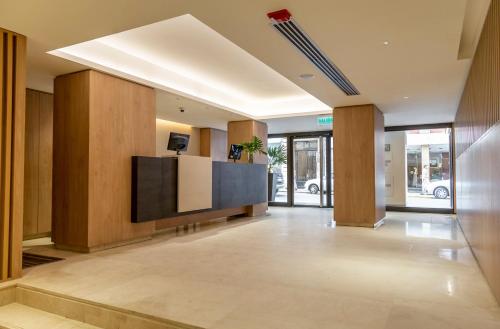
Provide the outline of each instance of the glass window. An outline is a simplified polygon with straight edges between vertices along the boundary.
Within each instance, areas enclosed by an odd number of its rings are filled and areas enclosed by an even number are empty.
[[[451,208],[453,193],[451,181],[450,128],[439,128],[437,129],[414,130],[386,132],[385,137],[386,204],[393,206],[429,208]]]
[[[274,187],[275,187],[273,196],[271,196],[275,198],[271,202],[283,203],[287,203],[288,199],[287,184],[287,177],[288,173],[287,168],[287,163],[271,168],[274,178]],[[280,137],[276,138],[268,138],[268,147],[276,147],[283,146],[286,153],[287,147],[287,139],[284,137]]]

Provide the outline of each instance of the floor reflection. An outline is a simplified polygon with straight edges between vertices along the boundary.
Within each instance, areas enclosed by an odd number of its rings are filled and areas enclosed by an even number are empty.
[[[457,231],[458,229],[455,220],[450,218],[447,222],[443,223],[443,222],[436,223],[428,222],[410,221],[406,221],[405,225],[406,231],[405,230],[406,236],[426,238],[432,238],[450,240],[457,240]]]

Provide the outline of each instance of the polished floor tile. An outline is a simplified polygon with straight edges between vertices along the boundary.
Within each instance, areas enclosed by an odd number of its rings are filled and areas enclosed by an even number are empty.
[[[377,230],[351,227],[330,227],[331,209],[301,208],[270,208],[268,216],[252,219],[242,219],[205,227],[191,233],[160,235],[150,241],[87,255],[74,255],[63,261],[29,269],[21,282],[28,285],[207,328],[378,328],[384,329],[409,328],[500,328],[500,310],[486,283],[454,218],[446,215],[405,213],[388,213],[385,224]]]
[[[71,329],[99,329],[99,328],[91,325],[69,319],[56,315],[42,311],[21,304],[13,303],[0,307],[0,327],[5,327],[11,329]]]

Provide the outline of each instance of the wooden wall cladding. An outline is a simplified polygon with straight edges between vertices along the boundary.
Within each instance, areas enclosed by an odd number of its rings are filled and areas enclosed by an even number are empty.
[[[382,113],[372,104],[335,108],[333,113],[335,120],[333,135],[335,155],[334,160],[335,175],[334,186],[334,191],[342,191],[335,194],[334,218],[338,225],[370,227],[374,227],[379,221],[385,217],[385,183],[384,160],[384,119]]]
[[[156,152],[156,141],[155,96],[154,89],[102,73],[90,70],[57,77],[55,81],[54,105],[53,221],[53,239],[57,246],[80,251],[91,251],[114,246],[150,237],[154,229],[154,223],[131,224],[130,220],[131,216],[131,189],[132,155],[154,156]]]
[[[500,301],[500,231],[500,173],[497,168],[500,158],[500,0],[492,0],[487,16],[455,120],[456,178],[456,206],[457,216],[465,235],[496,298]]]
[[[25,118],[26,38],[21,35],[0,29],[0,157],[0,280],[18,277],[22,274],[22,239],[24,188],[24,168]]]
[[[253,120],[244,120],[242,121],[232,121],[228,123],[227,142],[227,150],[229,150],[231,144],[238,144],[250,141],[255,136],[259,137],[263,141],[264,145],[264,149],[267,149],[268,129],[266,123],[261,122]],[[267,156],[258,153],[254,155],[254,163],[268,164]],[[248,156],[246,152],[243,152],[241,158],[238,162],[247,163],[248,161]]]
[[[26,94],[26,137],[25,160],[25,180],[23,233],[24,239],[49,234],[51,230],[52,202],[52,167],[53,133],[53,95],[48,93],[27,89]]]
[[[500,202],[500,172],[497,167],[500,162],[500,124],[497,124],[484,135],[457,159],[457,168],[456,172],[457,180],[456,192],[457,196],[457,215],[464,233],[495,296],[500,302]]]
[[[500,120],[500,98],[499,96],[500,84],[500,5],[499,0],[492,0],[490,7],[476,51],[470,71],[457,113],[455,120],[455,133],[456,153],[457,157],[461,154],[484,134],[487,130]]]
[[[227,161],[228,154],[227,143],[227,132],[222,130],[211,128],[200,128],[200,155],[202,156],[211,157],[213,161]]]

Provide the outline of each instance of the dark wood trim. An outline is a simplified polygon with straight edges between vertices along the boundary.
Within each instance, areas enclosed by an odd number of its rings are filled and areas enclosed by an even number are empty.
[[[332,197],[331,199],[332,191],[332,174],[331,167],[332,169],[333,151],[332,146],[333,137],[331,136],[332,138],[327,138],[326,141],[326,175],[326,183],[327,181],[326,188],[326,207],[328,208],[332,207]]]
[[[296,137],[307,137],[328,136],[332,136],[333,134],[331,130],[326,130],[328,131],[310,131],[302,132],[284,133],[268,134],[268,138],[272,138],[287,137],[291,136]]]
[[[454,181],[456,176],[454,161],[454,139],[454,134],[453,123],[439,123],[435,124],[412,125],[400,126],[395,126],[385,127],[385,132],[405,131],[410,130],[435,129],[442,128],[450,128],[449,144],[450,162],[450,189],[452,194],[450,197],[451,199],[450,204],[451,208],[426,208],[412,207],[390,206],[386,206],[387,211],[415,212],[432,213],[440,213],[451,214],[455,213],[455,205],[454,198],[456,193]]]
[[[429,208],[411,207],[391,206],[386,206],[386,211],[401,212],[407,212],[424,213],[428,213],[449,214],[453,214],[454,212],[452,208],[449,209],[445,208]]]
[[[269,201],[268,204],[270,206],[286,207],[290,207],[289,206],[288,202],[278,202],[274,201],[274,202]]]
[[[456,196],[455,181],[456,181],[455,158],[454,137],[455,139],[454,131],[453,127],[451,129],[449,139],[449,152],[450,182],[450,187],[451,193],[450,197],[451,201],[450,201],[452,213],[456,213],[456,208],[455,210],[456,204],[455,200]]]
[[[286,137],[287,139],[287,203],[289,207],[293,206],[294,202],[294,167],[293,144],[293,138],[290,134]]]
[[[414,125],[392,126],[388,126],[384,128],[385,133],[386,132],[395,131],[418,130],[430,129],[447,128],[453,128],[453,123],[449,122],[451,123],[444,123],[426,124]]]
[[[330,130],[326,131],[318,131],[298,132],[290,133],[268,134],[268,138],[287,138],[287,186],[290,187],[290,186],[294,187],[294,179],[293,175],[294,169],[293,142],[293,138],[305,138],[309,137],[313,138],[317,137],[333,137],[333,132]],[[287,202],[269,202],[269,206],[303,207],[318,207],[320,206],[308,205],[294,205],[294,188],[287,188]],[[331,182],[331,172],[330,170],[332,161],[331,146],[331,139],[327,138],[326,143],[326,157],[327,155],[326,163],[327,169],[326,176],[327,182]],[[326,205],[324,208],[333,208],[331,198],[328,197]],[[332,188],[331,184],[327,183],[327,195],[331,195]]]

